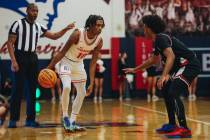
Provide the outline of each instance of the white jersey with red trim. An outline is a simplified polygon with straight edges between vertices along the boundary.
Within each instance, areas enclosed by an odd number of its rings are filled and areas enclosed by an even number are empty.
[[[80,28],[79,31],[80,31],[80,35],[79,40],[77,44],[74,44],[70,47],[65,56],[66,57],[71,60],[74,61],[78,62],[82,61],[85,57],[87,55],[98,45],[101,39],[101,35],[99,35],[95,37],[92,39],[88,39],[86,30],[84,28]]]

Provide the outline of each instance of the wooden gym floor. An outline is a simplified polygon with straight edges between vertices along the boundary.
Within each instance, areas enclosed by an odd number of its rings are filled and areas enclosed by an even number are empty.
[[[24,127],[25,115],[25,102],[22,103],[21,119],[18,123],[18,128],[11,129],[7,128],[8,121],[8,117],[4,125],[0,129],[0,139],[7,140],[167,140],[166,136],[155,133],[155,129],[159,127],[167,121],[163,100],[162,99],[156,102],[152,102],[148,103],[147,100],[139,99],[135,100],[119,102],[118,100],[104,100],[102,104],[96,103],[98,104],[93,103],[92,100],[85,100],[80,114],[79,119],[80,124],[86,126],[87,130],[86,132],[69,133],[65,133],[60,123],[60,104],[58,101],[54,104],[49,101],[39,101],[41,107],[41,111],[37,115],[37,119],[41,124],[40,128],[28,128]],[[185,108],[187,113],[188,125],[192,129],[193,137],[187,139],[194,140],[210,140],[210,100],[205,99],[200,99],[196,101],[189,101],[185,98]]]

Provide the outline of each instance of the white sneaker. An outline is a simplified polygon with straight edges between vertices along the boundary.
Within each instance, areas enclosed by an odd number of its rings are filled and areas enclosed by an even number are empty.
[[[191,101],[192,101],[193,97],[193,95],[191,93],[188,97],[188,100]]]
[[[99,103],[102,103],[102,97],[100,95],[99,99]]]
[[[150,102],[151,100],[151,95],[149,94],[147,94],[147,102]]]
[[[180,97],[181,100],[184,100],[185,97],[182,95]]]
[[[197,97],[195,97],[197,96],[193,94],[192,97],[192,101],[195,101]]]
[[[132,99],[130,98],[125,98],[126,101],[130,101]]]
[[[56,98],[54,97],[52,97],[51,101],[52,103],[56,103]]]
[[[159,100],[159,97],[155,95],[152,96],[152,101],[154,102]]]
[[[119,98],[119,101],[123,101],[123,97],[121,95]]]
[[[97,103],[97,97],[95,95],[93,99],[94,103]]]

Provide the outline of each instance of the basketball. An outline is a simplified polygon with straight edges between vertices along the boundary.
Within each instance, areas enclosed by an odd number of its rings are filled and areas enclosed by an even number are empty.
[[[49,69],[45,69],[41,70],[38,76],[38,82],[42,87],[46,88],[50,88],[54,87],[55,84],[57,80],[57,76],[55,72],[53,70]]]

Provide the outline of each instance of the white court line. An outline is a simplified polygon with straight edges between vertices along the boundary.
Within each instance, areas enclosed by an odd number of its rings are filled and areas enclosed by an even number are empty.
[[[150,112],[158,113],[159,114],[163,115],[167,115],[167,113],[159,111],[152,109],[147,108],[138,106],[125,103],[123,103],[123,105],[128,106],[130,107],[139,109],[144,110]],[[206,122],[199,120],[194,119],[187,117],[186,118],[186,119],[194,122],[199,123],[210,126],[210,122]]]

